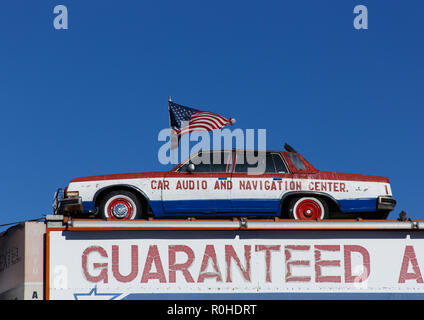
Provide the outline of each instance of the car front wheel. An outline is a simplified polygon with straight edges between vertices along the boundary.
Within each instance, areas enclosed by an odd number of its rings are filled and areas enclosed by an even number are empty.
[[[99,208],[99,217],[103,219],[122,220],[120,221],[139,219],[143,217],[143,209],[140,201],[132,192],[121,190],[123,191],[117,190],[119,191],[114,191],[108,194],[101,200]]]
[[[321,219],[319,220],[328,219],[329,215],[328,208],[324,200],[319,199],[314,197],[300,197],[291,200],[289,206],[289,218],[297,220],[314,220]]]

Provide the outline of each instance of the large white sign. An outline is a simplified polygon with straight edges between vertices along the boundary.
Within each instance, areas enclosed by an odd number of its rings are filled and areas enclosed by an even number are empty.
[[[229,299],[246,298],[261,295],[267,298],[286,298],[296,294],[319,293],[424,293],[424,237],[418,232],[410,234],[402,232],[370,231],[212,231],[51,231],[49,238],[49,299],[160,299],[161,295],[167,298],[187,297],[191,299],[213,299],[213,294],[226,294]]]

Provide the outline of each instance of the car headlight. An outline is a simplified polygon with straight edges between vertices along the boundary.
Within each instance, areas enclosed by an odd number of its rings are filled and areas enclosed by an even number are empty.
[[[66,198],[79,197],[79,191],[67,191],[66,190],[65,195]]]

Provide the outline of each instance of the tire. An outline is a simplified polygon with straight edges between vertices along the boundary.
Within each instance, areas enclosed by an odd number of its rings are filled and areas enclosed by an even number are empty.
[[[301,220],[316,220],[318,219],[323,220],[329,218],[329,210],[327,205],[325,201],[314,197],[299,197],[291,200],[289,204],[289,208],[288,213],[290,219]]]
[[[131,192],[123,190],[118,190],[109,193],[100,201],[99,210],[99,217],[103,219],[107,219],[125,221],[140,219],[143,217],[143,207],[138,197]]]

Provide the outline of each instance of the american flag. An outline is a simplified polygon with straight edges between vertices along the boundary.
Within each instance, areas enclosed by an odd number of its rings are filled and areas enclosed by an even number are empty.
[[[173,131],[177,135],[178,139],[183,135],[195,131],[209,131],[222,128],[228,124],[232,124],[236,121],[231,118],[226,118],[219,115],[211,112],[203,111],[180,105],[170,101],[169,104],[170,122],[171,132]]]

